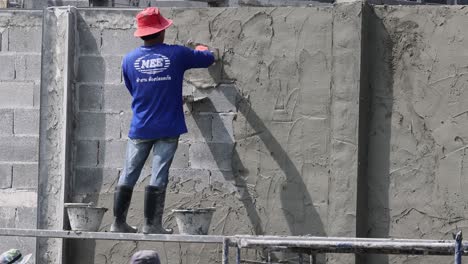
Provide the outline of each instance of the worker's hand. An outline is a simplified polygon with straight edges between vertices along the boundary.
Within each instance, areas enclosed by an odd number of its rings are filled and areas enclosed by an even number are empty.
[[[203,45],[197,45],[195,48],[195,50],[202,51],[206,51],[210,49],[206,46],[204,45]]]

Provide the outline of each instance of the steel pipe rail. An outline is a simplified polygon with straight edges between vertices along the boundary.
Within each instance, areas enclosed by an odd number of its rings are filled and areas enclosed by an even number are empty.
[[[12,229],[0,228],[0,236],[30,237],[54,238],[73,239],[109,240],[130,241],[139,241],[162,242],[200,243],[211,244],[218,244],[223,243],[225,236],[201,235],[172,235],[152,234],[128,233],[93,232],[68,231],[54,230],[45,230],[23,229]]]
[[[372,253],[395,254],[426,255],[453,255],[455,252],[455,241],[436,241],[438,240],[420,242],[416,241],[406,241],[406,242],[391,240],[392,239],[375,241],[355,240],[346,238],[331,240],[326,239],[308,240],[299,240],[295,241],[291,240],[264,240],[239,238],[237,241],[239,247],[248,248],[299,249],[310,250],[311,252],[334,253]],[[468,255],[468,242],[461,243],[462,250],[459,254]]]

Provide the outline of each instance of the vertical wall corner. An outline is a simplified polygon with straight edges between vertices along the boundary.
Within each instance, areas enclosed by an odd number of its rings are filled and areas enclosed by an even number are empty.
[[[66,224],[64,204],[67,200],[70,174],[70,149],[72,114],[72,88],[74,73],[76,14],[76,9],[72,7],[55,7],[44,10],[42,50],[41,97],[40,107],[39,164],[38,209],[38,229],[45,229],[60,230],[64,229]],[[37,239],[37,263],[62,263],[64,244],[61,239]]]

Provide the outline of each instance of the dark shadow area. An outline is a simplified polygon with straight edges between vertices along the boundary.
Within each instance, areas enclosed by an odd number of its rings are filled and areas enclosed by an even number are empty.
[[[98,204],[100,194],[103,184],[104,171],[101,165],[105,164],[105,155],[106,143],[105,139],[106,135],[106,118],[104,114],[100,114],[98,108],[90,112],[81,110],[97,107],[104,105],[104,88],[106,77],[106,65],[104,59],[100,54],[101,39],[96,39],[83,17],[77,12],[77,40],[75,48],[77,64],[77,76],[75,76],[73,109],[74,115],[73,129],[74,134],[73,139],[73,158],[75,166],[72,170],[74,170],[72,184],[69,192],[72,202],[83,203],[91,203]],[[65,253],[66,263],[73,264],[94,263],[95,257],[96,240],[65,240]],[[92,81],[93,85],[82,85],[81,82],[91,82],[87,76],[93,76]],[[82,133],[95,139],[86,140],[80,139]],[[102,73],[100,76],[94,72]]]
[[[246,119],[248,123],[253,129],[265,146],[287,179],[281,190],[281,198],[282,206],[291,234],[296,236],[305,235],[326,236],[325,228],[317,211],[313,206],[313,202],[299,170],[295,166],[289,155],[271,133],[261,118],[255,113],[248,100],[243,97],[236,88],[236,97],[226,93],[226,89],[220,89],[224,95],[238,110]],[[236,188],[241,195],[241,200],[245,207],[249,218],[254,228],[255,235],[265,235],[263,228],[262,220],[258,213],[254,200],[246,189],[246,181],[240,173],[243,169],[239,155],[235,148],[235,142],[233,142],[232,158],[233,166],[232,171]],[[214,149],[212,145],[208,145],[219,166],[223,160],[218,160],[216,154],[218,151]],[[215,133],[220,133],[224,135],[229,135],[228,128],[222,127]],[[205,107],[214,109],[215,107],[210,100],[204,100]],[[318,263],[325,263],[325,255],[319,255],[317,259]],[[230,172],[223,172],[226,180],[230,179]],[[218,73],[220,68],[210,69],[210,73]],[[194,115],[195,121],[200,128],[201,124],[197,120],[196,115]],[[305,215],[305,219],[299,222],[296,218],[304,218]],[[299,207],[303,211],[298,211]],[[203,135],[206,137],[211,135]]]
[[[389,238],[390,224],[389,195],[390,179],[390,155],[391,147],[390,143],[391,137],[391,127],[393,103],[393,78],[394,74],[393,65],[393,44],[392,39],[385,26],[381,18],[376,15],[373,8],[367,8],[364,14],[366,23],[365,26],[367,30],[367,42],[373,45],[365,45],[365,62],[368,68],[368,80],[370,96],[370,103],[368,151],[367,190],[367,228],[359,231],[363,236],[365,231],[367,237],[382,238]],[[389,264],[389,259],[387,255],[367,255],[363,263],[374,264],[374,263],[385,264]]]

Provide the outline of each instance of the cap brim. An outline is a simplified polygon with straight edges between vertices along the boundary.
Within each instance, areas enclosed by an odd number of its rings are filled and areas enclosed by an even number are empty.
[[[161,27],[149,27],[139,28],[134,32],[134,36],[137,37],[141,37],[150,35],[155,34],[164,30],[170,27],[173,23],[173,21],[169,19],[164,19],[167,21],[166,25],[165,25]]]

